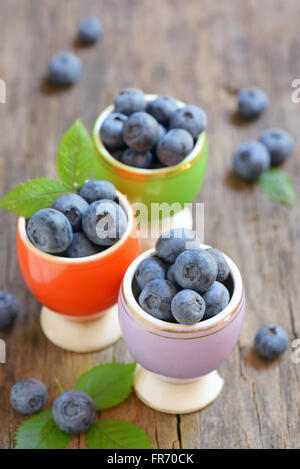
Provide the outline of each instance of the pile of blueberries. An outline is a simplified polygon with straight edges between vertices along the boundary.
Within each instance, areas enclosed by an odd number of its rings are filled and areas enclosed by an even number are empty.
[[[61,394],[54,402],[52,408],[52,413],[54,421],[59,429],[66,433],[73,434],[78,434],[87,430],[92,424],[96,416],[96,409],[94,401],[89,395],[81,391],[75,390],[69,390]],[[43,382],[34,378],[23,378],[12,387],[10,394],[10,401],[14,409],[23,415],[32,415],[42,410],[47,400],[47,388]]]
[[[230,294],[228,289],[224,284],[230,275],[230,270],[223,254],[215,248],[200,249],[200,240],[189,230],[184,228],[176,228],[163,233],[156,242],[156,251],[154,255],[143,260],[139,265],[135,273],[133,289],[136,293],[136,298],[141,307],[148,313],[155,317],[164,321],[190,325],[210,318],[221,312],[228,304],[230,300]]]
[[[100,136],[105,146],[112,156],[127,165],[142,169],[156,169],[179,164],[192,150],[198,137],[207,125],[207,118],[205,112],[196,105],[187,105],[180,107],[177,101],[173,97],[162,95],[147,103],[144,93],[140,89],[132,88],[126,88],[119,92],[114,101],[114,111],[103,121],[100,131]]]
[[[113,245],[124,235],[127,227],[127,217],[123,208],[119,205],[115,187],[112,183],[102,180],[92,180],[85,183],[77,193],[64,194],[55,201],[50,208],[38,210],[27,222],[27,233],[30,240],[37,248],[47,253],[64,257],[73,258],[84,257],[94,255]]]
[[[276,166],[284,162],[291,153],[294,145],[294,139],[286,130],[275,127],[264,130],[260,136],[258,141],[252,140],[246,142],[239,146],[233,156],[233,168],[236,174],[243,179],[249,182],[256,181],[260,175],[272,166]],[[258,88],[253,87],[242,89],[238,95],[238,112],[239,116],[246,120],[251,120],[256,118],[261,115],[268,105],[269,101],[264,92]]]
[[[211,318],[220,313],[229,303],[232,293],[233,286],[229,267],[223,254],[215,248],[200,249],[200,240],[189,230],[184,228],[176,228],[163,233],[157,240],[155,254],[141,261],[135,272],[132,289],[136,299],[142,309],[156,318],[167,322],[191,325]],[[254,339],[254,348],[260,356],[267,360],[275,359],[287,349],[290,341],[287,333],[282,327],[275,325],[264,325],[257,332]]]

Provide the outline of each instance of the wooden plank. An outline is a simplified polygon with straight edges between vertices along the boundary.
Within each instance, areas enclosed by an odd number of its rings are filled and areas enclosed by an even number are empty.
[[[64,2],[52,2],[3,0],[1,4],[0,29],[0,78],[5,79],[7,87],[7,104],[0,104],[0,197],[20,181],[39,176],[55,176],[54,158],[60,137],[79,115],[90,130],[99,111],[110,102],[118,90],[125,86],[138,86],[149,92],[167,93],[188,102],[200,104],[207,110],[209,117],[210,158],[206,180],[197,201],[205,202],[205,241],[222,249],[236,261],[242,271],[248,302],[247,317],[239,345],[220,370],[226,382],[222,395],[214,404],[201,412],[183,416],[161,414],[146,407],[133,395],[118,407],[103,412],[103,417],[124,418],[140,425],[149,433],[153,446],[159,448],[297,448],[300,444],[299,432],[300,400],[300,367],[291,361],[291,350],[278,362],[266,366],[251,350],[253,335],[261,324],[273,322],[285,326],[293,339],[300,336],[300,318],[297,313],[300,299],[298,254],[300,247],[300,213],[298,204],[291,210],[273,203],[256,187],[251,188],[235,180],[230,173],[232,153],[239,142],[257,137],[265,127],[281,125],[297,137],[300,106],[291,102],[291,81],[298,77],[300,56],[298,33],[299,3],[287,0],[276,9],[272,0],[263,0],[258,4],[253,0],[246,3],[233,0],[225,2],[191,0],[183,4],[180,0],[149,2],[145,0],[95,0]],[[1,262],[0,287],[16,294],[22,303],[22,314],[13,328],[0,334],[7,341],[7,365],[0,365],[0,448],[12,448],[15,428],[22,420],[8,403],[10,387],[21,377],[34,376],[46,382],[49,389],[49,406],[58,394],[54,379],[58,377],[66,389],[71,388],[80,373],[99,363],[114,360],[131,361],[123,341],[102,352],[87,355],[64,352],[49,343],[41,333],[39,325],[39,306],[26,288],[18,269],[15,244],[16,217],[3,211],[0,215],[1,230],[0,243]],[[70,90],[55,92],[44,83],[44,77],[48,59],[53,53],[74,47],[83,60],[84,69],[80,82]],[[262,118],[250,125],[241,125],[233,116],[236,89],[252,84],[260,86],[270,95],[271,106]],[[105,25],[104,40],[92,48],[79,48],[74,42],[77,22],[88,14],[96,14]],[[298,184],[300,176],[297,144],[293,157],[285,165]],[[85,448],[84,437],[74,437],[68,447]]]

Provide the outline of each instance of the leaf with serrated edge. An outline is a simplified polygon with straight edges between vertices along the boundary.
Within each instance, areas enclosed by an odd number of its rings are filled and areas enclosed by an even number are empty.
[[[105,420],[99,420],[94,422],[87,432],[86,436],[87,440],[88,449],[151,449],[151,446],[148,435],[138,426],[129,422],[118,420],[103,419]]]
[[[284,171],[280,169],[275,168],[271,168],[271,169],[261,174],[259,180],[259,184],[262,190],[273,200],[284,203],[286,205],[292,207],[295,203],[295,192],[293,182],[290,176]]]
[[[94,399],[97,410],[107,409],[116,405],[123,401],[129,394],[131,390],[136,363],[126,364],[114,362],[113,363],[101,364],[84,373],[78,380],[74,388],[87,393]]]
[[[48,178],[36,178],[36,179],[28,181],[17,186],[0,201],[0,207],[10,211],[20,216],[27,218],[31,217],[34,213],[40,209],[50,207],[54,201],[62,195],[68,192],[68,189],[59,182]]]
[[[93,170],[94,162],[94,147],[88,132],[80,120],[78,119],[68,130],[62,138],[58,150],[56,164],[58,174],[61,180],[71,191],[75,191],[83,185],[90,176]]]
[[[61,431],[56,425],[53,419],[51,410],[46,410],[41,412],[37,416],[24,421],[18,428],[16,434],[16,444],[15,449],[64,449],[67,445],[72,435],[70,435]]]

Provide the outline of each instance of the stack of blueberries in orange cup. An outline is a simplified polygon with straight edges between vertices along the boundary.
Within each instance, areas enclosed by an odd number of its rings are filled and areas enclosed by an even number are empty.
[[[17,244],[19,263],[25,282],[33,294],[43,306],[41,313],[41,327],[48,339],[61,348],[77,352],[89,352],[102,349],[116,342],[121,337],[116,303],[121,280],[128,266],[139,253],[139,240],[133,210],[126,197],[115,189],[114,185],[107,181],[91,180],[82,186],[78,193],[64,194],[53,203],[52,207],[38,210],[27,221],[24,217],[19,218],[17,232]]]
[[[196,105],[188,105],[172,97],[163,95],[144,94],[140,89],[127,88],[119,92],[112,104],[102,111],[96,120],[93,132],[93,141],[98,154],[95,169],[95,177],[109,179],[122,193],[126,194],[132,204],[139,223],[142,251],[153,246],[158,235],[167,228],[184,226],[191,229],[193,222],[189,206],[197,195],[204,179],[207,160],[206,113]]]

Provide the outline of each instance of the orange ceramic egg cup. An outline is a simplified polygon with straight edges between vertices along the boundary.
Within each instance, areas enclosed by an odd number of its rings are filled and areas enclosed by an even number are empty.
[[[41,327],[47,338],[56,345],[64,349],[76,352],[89,352],[102,349],[116,342],[120,338],[121,333],[118,321],[117,304],[118,291],[126,269],[139,254],[139,240],[133,210],[126,197],[118,192],[119,202],[127,215],[128,225],[124,236],[114,245],[100,253],[92,256],[79,258],[66,258],[48,254],[36,248],[30,241],[26,232],[26,221],[23,217],[18,220],[17,239],[18,258],[22,274],[29,289],[43,306],[41,312]]]

